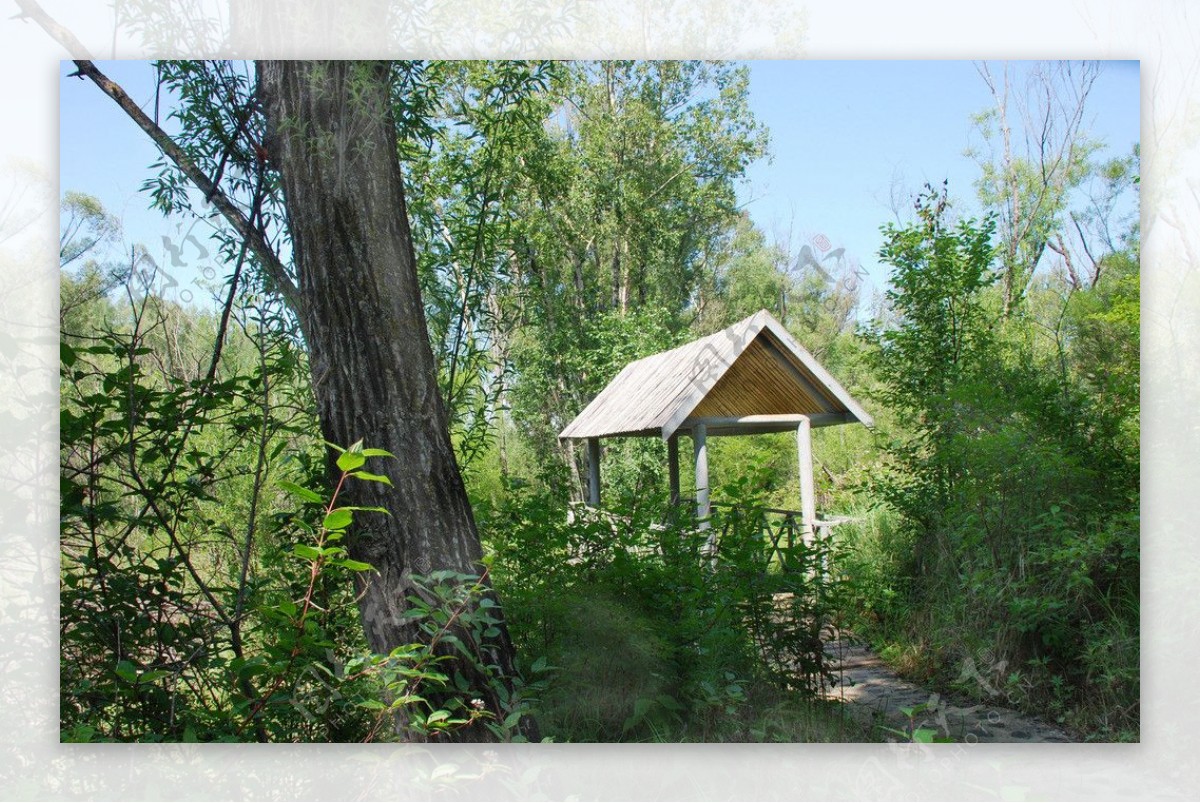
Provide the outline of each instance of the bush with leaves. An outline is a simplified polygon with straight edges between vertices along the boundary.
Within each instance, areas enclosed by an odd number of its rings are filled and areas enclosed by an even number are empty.
[[[930,190],[917,201],[917,221],[906,227],[887,226],[881,257],[894,267],[889,297],[897,325],[873,332],[875,370],[885,383],[879,396],[905,423],[888,444],[889,470],[876,477],[872,487],[901,515],[899,536],[876,542],[897,576],[859,596],[859,604],[876,613],[887,611],[888,626],[874,634],[925,645],[928,663],[946,673],[946,680],[971,676],[966,692],[981,695],[1007,692],[1009,704],[1051,708],[1061,721],[1083,725],[1094,713],[1094,675],[1118,679],[1120,701],[1108,694],[1110,716],[1104,727],[1109,738],[1136,733],[1136,648],[1125,637],[1137,630],[1137,538],[1129,513],[1136,508],[1136,469],[1113,421],[1124,413],[1056,369],[1067,358],[1061,354],[1045,359],[1034,347],[1021,309],[1010,309],[1006,318],[992,282],[991,221],[950,223],[947,195]],[[1106,642],[1121,643],[1119,667],[1097,665],[1097,646]],[[990,675],[983,681],[957,668],[982,662]]]
[[[494,557],[495,580],[506,601],[506,618],[523,655],[541,655],[553,668],[538,719],[545,732],[559,739],[593,741],[661,740],[746,740],[790,737],[764,720],[772,706],[812,700],[828,671],[820,633],[832,614],[839,574],[832,568],[832,541],[824,536],[806,544],[791,520],[764,527],[767,512],[752,489],[762,486],[748,479],[728,485],[729,500],[739,503],[718,511],[705,530],[680,511],[647,505],[610,512],[579,507],[570,514],[548,494],[531,487],[514,487],[480,525]]]
[[[336,504],[345,482],[388,482],[364,465],[387,454],[355,445],[340,455],[341,482],[328,498],[318,492],[325,468],[302,381],[304,360],[267,310],[249,303],[232,309],[213,352],[205,353],[181,334],[218,323],[212,317],[130,290],[126,305],[100,296],[68,317],[90,325],[63,333],[61,353],[61,729],[67,741],[354,741],[369,738],[445,738],[464,728],[485,728],[498,738],[517,738],[513,725],[527,715],[529,688],[500,682],[469,690],[450,670],[457,640],[483,637],[496,622],[480,577],[425,578],[427,592],[408,612],[429,638],[382,656],[370,655],[362,641],[354,587],[369,580],[370,566],[347,558],[342,541],[356,511]],[[496,678],[490,667],[478,667],[477,677]]]

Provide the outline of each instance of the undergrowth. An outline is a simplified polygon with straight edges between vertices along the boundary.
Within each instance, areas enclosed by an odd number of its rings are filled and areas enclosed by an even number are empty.
[[[543,734],[557,741],[860,741],[873,739],[869,731],[846,716],[839,703],[820,700],[816,690],[829,671],[817,632],[833,611],[834,586],[813,570],[832,547],[826,543],[784,549],[780,560],[795,561],[796,573],[784,573],[770,563],[759,535],[753,497],[737,516],[715,516],[708,530],[670,522],[668,511],[643,509],[614,514],[579,508],[572,516],[546,493],[514,487],[481,523],[495,560],[493,570],[511,632],[522,655],[544,657],[550,669],[536,715]],[[715,555],[708,537],[718,533]]]
[[[842,567],[852,578],[843,619],[855,635],[871,643],[880,656],[905,678],[978,701],[1008,707],[1045,719],[1086,741],[1137,741],[1139,737],[1139,658],[1137,574],[1129,565],[1137,560],[1137,517],[1116,517],[1090,531],[1058,533],[1033,552],[1023,581],[999,578],[996,574],[955,575],[954,583],[924,580],[904,553],[913,538],[898,515],[880,507],[840,530],[846,546]]]

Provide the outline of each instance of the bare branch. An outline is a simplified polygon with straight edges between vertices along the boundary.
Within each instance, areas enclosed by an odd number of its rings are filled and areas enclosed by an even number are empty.
[[[21,12],[17,17],[22,20],[32,19],[44,30],[67,50],[70,55],[90,58],[90,54],[86,47],[78,40],[72,32],[52,18],[33,0],[15,0]]]
[[[1060,234],[1053,240],[1047,242],[1047,247],[1062,257],[1065,265],[1072,288],[1079,289],[1082,285],[1078,274],[1074,266],[1069,250]]]
[[[1091,263],[1093,269],[1090,284],[1094,287],[1099,278],[1100,270],[1100,263],[1093,254],[1088,244],[1087,236],[1084,233],[1077,215],[1072,211],[1069,216],[1078,234],[1085,254]]]
[[[89,60],[75,60],[80,75],[89,78],[120,106],[193,183],[205,195],[230,223],[259,259],[266,273],[286,302],[302,320],[300,294],[284,266],[267,241],[263,232],[255,228],[245,215],[196,165],[182,148],[143,112],[121,87],[106,76]]]

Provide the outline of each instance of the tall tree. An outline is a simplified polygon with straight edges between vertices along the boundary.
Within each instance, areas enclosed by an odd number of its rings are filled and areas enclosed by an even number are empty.
[[[1006,317],[1021,301],[1047,248],[1059,252],[1072,272],[1076,266],[1065,240],[1072,192],[1085,181],[1091,172],[1090,159],[1100,144],[1087,136],[1085,116],[1088,98],[1100,70],[1098,62],[1060,62],[1034,64],[1021,84],[1016,83],[1012,66],[1005,63],[998,76],[985,61],[977,69],[992,94],[994,106],[976,117],[987,150],[971,150],[983,169],[976,190],[988,211],[997,213],[1001,286]]]
[[[103,297],[125,279],[122,269],[112,264],[102,264],[97,258],[101,248],[115,240],[120,231],[120,222],[106,210],[96,198],[79,192],[67,191],[60,205],[60,323],[65,329],[68,319],[92,303]]]
[[[407,615],[409,596],[422,594],[412,577],[443,570],[476,575],[482,571],[480,542],[453,451],[421,299],[398,156],[391,64],[383,62],[261,62],[257,67],[257,97],[239,97],[230,81],[198,81],[186,101],[194,119],[216,104],[225,112],[209,126],[213,140],[184,150],[89,62],[77,62],[83,75],[90,77],[124,108],[229,221],[272,285],[293,309],[307,347],[322,436],[329,442],[348,445],[360,441],[400,456],[385,468],[391,483],[363,483],[343,489],[341,499],[353,506],[386,509],[389,515],[360,513],[347,544],[352,557],[375,567],[358,578],[362,621],[370,648],[381,653],[424,639],[418,623]],[[495,712],[502,711],[504,691],[488,684],[483,667],[494,667],[502,680],[514,676],[514,654],[506,628],[499,621],[483,644],[469,643],[475,655],[458,667]],[[284,266],[260,218],[265,177],[277,170],[294,265]],[[240,165],[240,181],[254,198],[248,214],[223,192],[220,178]],[[246,123],[260,108],[266,124],[262,141],[238,141],[262,123]],[[179,193],[179,176],[160,185],[168,201]],[[489,738],[482,726],[459,732],[460,738]],[[209,172],[199,169],[197,156],[213,163]]]
[[[414,624],[405,616],[412,575],[447,569],[471,575],[481,570],[481,546],[452,447],[422,304],[398,158],[390,88],[391,65],[381,62],[304,62],[268,61],[258,64],[259,86],[268,123],[267,151],[280,173],[299,282],[301,323],[308,346],[319,417],[326,440],[348,444],[360,439],[401,456],[391,468],[392,485],[371,484],[349,491],[355,505],[382,507],[392,513],[363,521],[349,543],[351,554],[375,567],[362,581],[360,609],[369,644],[381,653],[421,637]],[[502,624],[490,644],[481,645],[486,664],[498,665],[507,676],[513,673],[513,649]]]
[[[736,223],[735,190],[749,163],[765,153],[767,135],[748,107],[748,71],[726,63],[605,61],[569,64],[558,86],[562,99],[524,160],[525,189],[513,230],[513,288],[519,293],[520,329],[513,337],[512,352],[517,374],[513,403],[539,452],[561,449],[565,464],[573,469],[575,494],[581,494],[576,456],[553,436],[627,361],[672,345],[685,334],[695,317],[704,277],[711,278],[713,251],[725,247],[724,236]]]

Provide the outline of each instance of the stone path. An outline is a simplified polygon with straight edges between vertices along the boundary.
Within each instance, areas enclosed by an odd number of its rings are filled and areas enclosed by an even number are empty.
[[[946,737],[955,742],[1025,742],[1029,743],[1070,742],[1074,740],[1062,730],[1010,709],[985,703],[961,706],[946,696],[931,692],[900,678],[877,656],[866,647],[843,638],[825,644],[835,675],[834,687],[825,692],[828,698],[842,700],[851,705],[855,715],[884,726],[907,731],[910,719],[899,710],[925,704],[928,708],[916,715],[915,727],[935,729],[937,737]],[[894,741],[904,740],[899,734],[890,734]]]

